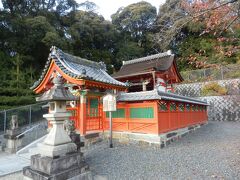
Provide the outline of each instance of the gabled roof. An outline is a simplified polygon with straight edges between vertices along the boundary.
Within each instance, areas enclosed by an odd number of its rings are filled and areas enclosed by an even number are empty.
[[[167,52],[156,54],[148,56],[141,58],[131,60],[127,61],[123,61],[123,65],[120,70],[112,75],[112,77],[117,78],[133,76],[139,74],[150,71],[153,69],[157,70],[158,71],[165,71],[169,69],[173,63],[174,59],[174,55],[170,53],[172,52],[171,51],[167,51]]]
[[[78,79],[83,79],[88,80],[95,81],[107,84],[119,86],[126,87],[126,84],[116,80],[109,75],[106,71],[106,65],[102,62],[95,62],[75,56],[69,54],[64,52],[60,49],[53,46],[50,51],[51,51],[49,55],[48,61],[47,61],[41,76],[40,76],[39,80],[35,82],[31,89],[35,89],[41,82],[46,75],[50,65],[53,60],[59,68],[67,75],[73,78]]]
[[[136,101],[153,100],[170,100],[174,101],[190,103],[204,105],[208,105],[208,103],[203,101],[197,100],[197,99],[184,96],[179,95],[172,93],[160,91],[159,91],[155,89],[151,91],[134,92],[130,93],[120,93],[118,97],[117,98],[118,101],[123,102]]]

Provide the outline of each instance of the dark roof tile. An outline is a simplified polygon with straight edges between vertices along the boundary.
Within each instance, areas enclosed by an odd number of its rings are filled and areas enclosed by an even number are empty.
[[[191,103],[204,105],[208,105],[208,103],[203,101],[197,100],[197,99],[184,96],[178,95],[173,93],[158,91],[155,89],[156,90],[148,91],[137,92],[127,93],[120,93],[118,97],[117,96],[118,101],[135,101],[152,100],[171,100],[181,102]]]
[[[64,52],[56,47],[52,47],[49,56],[48,60],[40,78],[31,88],[32,89],[36,88],[40,83],[47,72],[49,65],[52,60],[54,60],[57,65],[63,70],[63,72],[70,76],[74,78],[89,79],[91,80],[109,84],[114,85],[126,87],[126,84],[116,80],[107,73],[106,72],[106,65],[102,62],[94,62],[89,60],[74,56]]]
[[[123,65],[120,70],[112,75],[112,77],[117,78],[133,76],[134,75],[139,74],[150,71],[153,69],[160,71],[164,71],[169,69],[173,63],[174,59],[174,55],[169,51],[168,51],[164,53],[161,53],[145,57],[123,62]]]

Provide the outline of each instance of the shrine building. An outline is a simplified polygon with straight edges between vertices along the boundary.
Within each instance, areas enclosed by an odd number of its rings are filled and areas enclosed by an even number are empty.
[[[120,70],[111,76],[106,71],[106,65],[102,62],[95,62],[68,54],[53,46],[50,51],[49,57],[38,81],[35,82],[32,88],[36,94],[43,93],[53,86],[53,77],[60,76],[64,82],[66,88],[70,90],[72,94],[78,97],[78,101],[68,102],[68,111],[72,113],[71,120],[75,121],[76,130],[82,135],[94,132],[103,132],[109,130],[109,122],[108,113],[103,112],[102,97],[109,91],[114,92],[117,96],[117,111],[112,113],[113,121],[113,132],[121,132],[160,135],[164,133],[205,123],[207,122],[207,103],[193,98],[182,96],[169,92],[168,89],[172,90],[171,84],[180,82],[183,80],[177,69],[173,54],[169,52],[154,55],[125,62]]]
[[[162,86],[167,88],[167,91],[174,92],[172,84],[179,83],[183,81],[183,79],[178,71],[174,54],[173,55],[169,49],[169,51],[141,58],[131,60],[127,61],[123,61],[122,66],[119,71],[113,74],[112,77],[122,82],[127,82],[129,85],[128,91],[131,92],[147,91],[152,90],[159,84]]]

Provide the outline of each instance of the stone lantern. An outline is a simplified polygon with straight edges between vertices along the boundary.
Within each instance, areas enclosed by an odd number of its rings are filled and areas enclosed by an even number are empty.
[[[46,156],[52,157],[59,156],[63,155],[67,153],[74,152],[77,150],[75,143],[71,142],[71,140],[67,133],[64,129],[63,124],[64,126],[64,121],[68,119],[72,115],[66,111],[66,101],[70,101],[77,100],[75,96],[74,96],[67,90],[63,87],[63,83],[61,77],[58,76],[53,79],[54,86],[50,89],[47,91],[41,96],[36,99],[38,101],[49,101],[49,113],[42,116],[45,118],[52,124],[52,127],[49,133],[42,144],[40,146],[41,151],[40,152],[41,155]]]
[[[36,99],[38,101],[49,101],[49,113],[42,116],[45,118],[53,125],[49,133],[43,142],[38,145],[40,154],[35,155],[31,157],[31,166],[23,169],[23,173],[25,177],[32,179],[43,179],[47,177],[50,179],[59,179],[84,178],[88,179],[91,175],[89,171],[87,171],[88,167],[85,163],[82,158],[82,154],[77,151],[77,147],[75,143],[73,143],[67,133],[64,129],[64,121],[70,119],[68,118],[72,115],[66,111],[66,101],[70,101],[77,100],[69,91],[64,88],[62,78],[58,76],[53,79],[53,87],[47,91],[41,96]]]

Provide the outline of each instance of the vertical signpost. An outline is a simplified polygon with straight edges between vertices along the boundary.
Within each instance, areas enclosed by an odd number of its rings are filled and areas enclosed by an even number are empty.
[[[110,125],[109,130],[110,137],[109,140],[109,147],[111,148],[113,147],[112,140],[112,112],[115,111],[116,111],[116,96],[111,94],[108,94],[104,96],[103,99],[103,111],[105,112],[109,112],[109,127]]]

